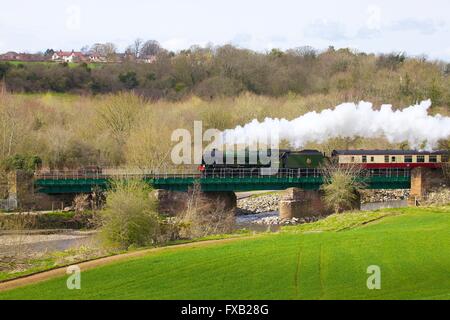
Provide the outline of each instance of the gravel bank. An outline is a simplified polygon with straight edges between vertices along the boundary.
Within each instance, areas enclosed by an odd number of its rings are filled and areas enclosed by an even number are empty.
[[[398,189],[400,190],[387,190],[381,189],[383,190],[365,190],[361,191],[361,204],[383,202],[394,201],[407,200],[410,195],[410,190]]]
[[[97,246],[96,232],[90,231],[65,231],[61,233],[52,233],[44,232],[40,234],[36,231],[30,234],[16,233],[6,233],[0,236],[0,257],[3,255],[7,255],[17,251],[28,254],[36,254],[46,252],[60,251],[75,248],[82,246],[95,247]]]
[[[278,211],[279,209],[279,203],[281,199],[281,195],[279,193],[270,194],[242,199],[237,202],[238,211],[238,215],[247,215],[271,212]]]
[[[429,193],[427,197],[423,203],[423,205],[436,206],[441,206],[450,204],[450,189],[448,188],[443,188],[441,189],[436,189]]]
[[[276,226],[297,224],[301,224],[314,222],[319,220],[324,217],[311,217],[303,218],[299,219],[295,218],[288,220],[280,220],[278,212],[267,212],[269,213],[264,213],[249,215],[244,215],[236,217],[236,222],[238,226],[244,227],[253,225],[264,226]]]

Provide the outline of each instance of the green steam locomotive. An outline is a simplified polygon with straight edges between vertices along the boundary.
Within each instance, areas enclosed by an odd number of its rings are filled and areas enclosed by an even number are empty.
[[[268,150],[265,152],[251,151],[246,149],[239,152],[222,152],[218,150],[214,150],[209,154],[205,154],[203,158],[203,162],[199,169],[201,171],[207,171],[219,169],[257,169],[275,167],[282,169],[296,169],[300,168],[309,169],[319,168],[328,158],[322,153],[316,150],[304,150],[300,151],[282,150]]]

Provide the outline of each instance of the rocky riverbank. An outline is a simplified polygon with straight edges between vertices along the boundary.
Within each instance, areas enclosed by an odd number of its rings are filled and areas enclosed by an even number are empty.
[[[410,195],[410,190],[403,189],[395,190],[390,190],[383,189],[379,190],[361,190],[361,204],[371,203],[375,203],[392,201],[396,201],[407,200]]]
[[[238,215],[247,215],[274,212],[279,210],[279,203],[281,199],[280,193],[274,193],[270,194],[250,197],[244,199],[238,200],[237,204],[238,210]]]
[[[242,227],[245,227],[249,225],[270,226],[295,225],[297,224],[312,223],[324,218],[325,217],[308,217],[297,219],[299,218],[294,218],[286,220],[280,220],[278,212],[267,212],[269,213],[264,213],[238,216],[236,220],[237,224]]]
[[[294,218],[287,220],[281,220],[279,216],[279,204],[282,196],[282,192],[268,194],[255,196],[239,200],[237,204],[238,208],[237,212],[238,216],[236,220],[237,225],[241,227],[258,226],[277,226],[301,224],[314,222],[324,218],[322,217],[316,217]]]
[[[238,208],[238,215],[248,215],[279,211],[279,203],[281,199],[281,193],[271,193],[271,194],[249,197],[244,199],[238,200],[237,204]],[[363,190],[361,193],[361,204],[374,203],[407,200],[410,194],[410,190]]]
[[[423,205],[430,206],[442,206],[450,204],[450,189],[448,188],[443,188],[439,189],[436,189],[429,193],[423,203]]]

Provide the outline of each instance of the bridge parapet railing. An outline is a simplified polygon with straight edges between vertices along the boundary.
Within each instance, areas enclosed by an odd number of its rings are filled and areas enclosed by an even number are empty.
[[[220,168],[218,169],[209,169],[202,172],[202,178],[267,178],[271,177],[276,178],[316,178],[322,176],[320,169],[280,169],[270,172],[270,168],[266,171],[260,168]]]
[[[156,169],[158,170],[146,169],[103,169],[98,171],[80,170],[69,170],[47,171],[39,171],[34,174],[35,179],[46,180],[93,180],[128,179],[152,178],[163,179],[167,179],[177,177],[200,177],[200,172],[191,170],[164,170]]]
[[[201,177],[208,178],[265,178],[269,177],[282,178],[319,178],[323,176],[323,169],[280,169],[271,174],[264,174],[260,168],[251,169],[245,168],[239,168],[227,169],[221,168],[219,169],[210,169],[203,172]],[[359,173],[361,178],[382,177],[390,178],[391,177],[410,177],[410,169],[392,168],[388,169],[377,169],[363,170]]]
[[[387,169],[374,169],[362,170],[361,175],[368,177],[410,177],[411,173],[410,169],[400,168],[391,168]]]
[[[264,171],[260,168],[219,168],[217,169],[209,169],[202,172],[190,170],[144,170],[110,169],[98,171],[97,172],[77,170],[54,171],[48,172],[43,171],[35,173],[35,178],[45,180],[95,180],[118,179],[134,179],[132,178],[157,179],[190,178],[199,179],[216,178],[214,179],[227,178],[235,178],[239,179],[246,178],[266,178],[270,177],[277,178],[289,178],[293,179],[310,178],[319,178],[323,176],[323,171],[320,169],[308,169],[304,168],[300,169],[279,169],[270,173]],[[362,178],[379,177],[385,177],[389,178],[400,177],[410,177],[410,169],[400,169],[392,168],[390,169],[377,169],[363,170],[360,174]]]

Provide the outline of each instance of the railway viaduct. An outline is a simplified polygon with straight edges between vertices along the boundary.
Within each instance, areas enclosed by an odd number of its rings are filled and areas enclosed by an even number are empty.
[[[185,206],[187,191],[195,185],[199,185],[204,196],[213,203],[217,200],[224,202],[228,207],[232,208],[236,206],[236,199],[235,192],[262,190],[286,190],[280,204],[280,212],[281,218],[301,217],[315,215],[326,215],[328,211],[323,204],[320,188],[323,183],[323,177],[318,169],[307,169],[285,170],[273,176],[263,176],[258,174],[245,172],[239,169],[231,171],[217,171],[201,175],[197,173],[132,174],[124,173],[81,174],[77,172],[60,172],[29,174],[22,172],[14,172],[0,178],[0,198],[6,199],[1,204],[26,210],[32,209],[39,210],[58,210],[71,205],[74,198],[77,194],[87,194],[100,190],[109,189],[111,179],[143,179],[155,189],[162,211],[170,213]],[[367,189],[411,189],[410,205],[419,205],[430,189],[443,183],[445,179],[442,170],[423,168],[410,169],[395,169],[371,170],[365,173],[362,179]],[[354,208],[360,205],[356,202]]]

